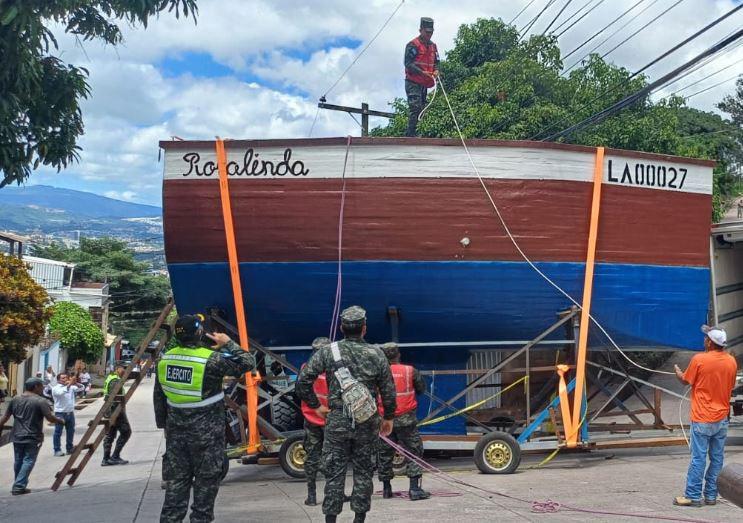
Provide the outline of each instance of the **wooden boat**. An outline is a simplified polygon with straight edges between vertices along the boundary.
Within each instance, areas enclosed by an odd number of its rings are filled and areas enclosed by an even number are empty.
[[[556,313],[572,304],[525,263],[506,234],[471,167],[460,141],[446,139],[352,138],[344,174],[347,138],[226,141],[233,215],[248,326],[250,335],[271,348],[306,348],[314,337],[328,334],[338,278],[340,211],[343,182],[346,190],[342,224],[342,307],[357,303],[368,310],[368,339],[380,342],[390,339],[441,346],[469,341],[530,339],[554,322]],[[592,313],[621,346],[638,349],[701,349],[700,325],[706,321],[709,293],[709,241],[713,161],[609,149],[605,152]],[[473,140],[469,144],[473,159],[517,242],[534,264],[579,302],[582,294],[595,156],[595,148],[550,143]],[[163,203],[166,255],[178,311],[187,314],[215,305],[234,317],[214,141],[162,141],[165,157]],[[462,368],[468,351],[430,351],[426,357]],[[604,338],[591,335],[592,344],[606,343]]]

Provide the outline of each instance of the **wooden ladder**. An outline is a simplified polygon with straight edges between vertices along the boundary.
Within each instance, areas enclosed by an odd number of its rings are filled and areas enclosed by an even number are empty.
[[[158,317],[153,323],[130,363],[126,368],[123,376],[109,393],[109,397],[96,415],[88,424],[88,428],[61,470],[55,474],[55,480],[51,488],[55,492],[69,474],[67,485],[72,486],[77,480],[106,435],[110,425],[114,423],[125,405],[130,399],[141,381],[141,377],[154,362],[158,354],[165,346],[171,337],[173,328],[173,322],[168,322],[168,317],[174,306],[173,298],[170,297]],[[123,403],[116,407],[109,418],[105,416],[135,366],[142,361],[142,357],[146,351],[148,346],[162,328],[164,331],[160,336],[156,353],[144,360],[140,368],[140,378],[135,380],[125,395]]]

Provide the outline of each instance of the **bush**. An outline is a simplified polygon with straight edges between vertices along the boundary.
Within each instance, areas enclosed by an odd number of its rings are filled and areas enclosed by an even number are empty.
[[[88,311],[75,303],[67,302],[61,302],[54,305],[50,325],[52,333],[59,337],[61,346],[68,350],[69,358],[73,360],[81,359],[87,363],[94,363],[102,354],[104,347],[104,336],[100,329],[94,322]]]

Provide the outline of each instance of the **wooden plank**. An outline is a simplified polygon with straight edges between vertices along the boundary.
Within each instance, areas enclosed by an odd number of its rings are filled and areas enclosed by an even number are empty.
[[[660,438],[645,438],[631,439],[600,441],[593,441],[595,449],[610,449],[633,448],[640,448],[663,447],[687,445],[684,437],[662,437]]]

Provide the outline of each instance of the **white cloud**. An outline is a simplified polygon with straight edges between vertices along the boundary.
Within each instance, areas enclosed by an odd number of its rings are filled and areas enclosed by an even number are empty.
[[[61,58],[89,69],[93,95],[83,104],[86,132],[80,143],[83,148],[80,163],[57,175],[45,170],[35,174],[35,182],[82,186],[150,203],[159,203],[162,167],[158,162],[158,141],[175,135],[188,139],[210,139],[217,135],[234,138],[306,137],[317,113],[314,136],[359,134],[358,125],[343,113],[316,110],[316,102],[357,55],[359,48],[350,48],[348,42],[361,41],[364,46],[400,1],[394,0],[355,2],[336,0],[299,4],[292,0],[200,0],[198,23],[164,14],[146,28],[124,28],[126,43],[118,48],[91,43],[80,44],[68,35],[60,34]],[[404,44],[416,34],[419,16],[432,16],[436,21],[435,39],[442,53],[451,48],[459,25],[473,22],[479,17],[500,17],[508,21],[529,1],[497,2],[483,0],[435,1],[407,0],[382,34],[328,96],[328,102],[357,106],[364,100],[373,108],[385,110],[389,102],[404,95],[402,57]],[[730,0],[687,0],[608,57],[631,70],[635,70],[735,5]],[[637,0],[619,0],[602,4],[559,40],[562,50],[571,50]],[[743,16],[740,12],[646,72],[654,80],[740,26]],[[207,79],[201,70],[174,76],[161,68],[161,60],[183,58],[186,64],[191,52],[233,69],[233,75]],[[743,45],[657,95],[661,96],[743,58]],[[662,0],[599,50],[604,52],[671,4],[671,0]],[[732,82],[690,99],[690,105],[709,111],[731,88]],[[691,94],[741,70],[736,66],[680,94]],[[541,33],[563,4],[559,2],[534,25],[532,33]],[[536,1],[515,23],[520,28],[545,5]],[[576,3],[565,11],[561,21],[583,3]],[[385,123],[383,119],[372,119],[372,125]]]
[[[111,198],[126,201],[132,201],[137,195],[137,193],[133,191],[125,191],[121,192],[112,190],[104,192],[104,196]]]

